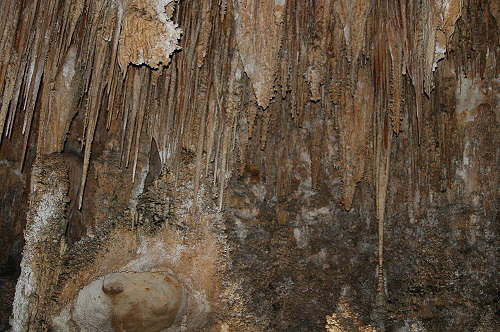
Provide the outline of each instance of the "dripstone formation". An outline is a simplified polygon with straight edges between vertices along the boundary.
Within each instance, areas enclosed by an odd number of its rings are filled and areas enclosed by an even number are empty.
[[[498,244],[498,187],[500,99],[498,1],[491,0],[1,0],[0,9],[0,331],[121,332],[260,331],[395,332],[498,331],[499,287],[496,276]]]

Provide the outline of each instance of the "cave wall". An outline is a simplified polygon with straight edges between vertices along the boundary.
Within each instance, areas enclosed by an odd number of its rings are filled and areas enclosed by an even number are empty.
[[[0,221],[2,299],[2,328],[6,328],[9,314],[13,331],[70,331],[99,323],[79,320],[77,312],[86,312],[83,289],[113,273],[167,273],[182,285],[187,301],[171,324],[171,330],[256,331],[467,331],[493,331],[498,323],[498,286],[495,280],[498,152],[498,5],[494,0],[400,1],[368,0],[278,0],[188,1],[154,0],[10,1],[0,2],[0,175]],[[103,331],[123,323],[114,313],[120,306],[111,301],[103,306],[110,310],[95,329]],[[14,299],[12,287],[20,274]],[[47,214],[47,203],[58,208]],[[30,236],[35,227],[41,235]]]

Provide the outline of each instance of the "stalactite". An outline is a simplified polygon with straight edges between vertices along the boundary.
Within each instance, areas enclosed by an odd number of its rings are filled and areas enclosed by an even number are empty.
[[[100,110],[102,105],[101,100],[103,93],[102,77],[104,76],[103,70],[106,60],[107,45],[105,40],[101,40],[97,47],[94,65],[95,71],[93,72],[94,76],[93,83],[89,90],[89,100],[88,105],[90,105],[89,109],[87,113],[88,125],[86,126],[85,137],[84,161],[78,201],[78,208],[81,209],[82,205],[86,182],[88,176],[92,145],[93,142]]]
[[[118,47],[119,40],[122,27],[123,15],[123,9],[120,2],[118,2],[116,8],[116,13],[114,25],[115,25],[112,40],[113,43],[112,46],[111,60],[108,72],[106,91],[108,96],[108,104],[107,113],[106,130],[110,128],[113,115],[114,111],[114,104],[116,89],[118,78],[114,74],[117,63]]]
[[[269,127],[270,118],[271,116],[269,111],[266,111],[262,113],[262,130],[260,138],[260,148],[261,150],[265,150],[267,142]]]
[[[201,11],[202,13],[198,40],[196,48],[197,58],[197,66],[200,67],[204,64],[207,54],[209,45],[209,40],[211,33],[211,25],[210,27],[211,21],[210,22],[211,9],[212,9],[208,2],[203,2]]]
[[[21,168],[23,168],[29,139],[30,129],[32,124],[33,116],[43,74],[47,57],[49,42],[50,38],[43,38],[43,43],[39,42],[35,51],[39,54],[38,58],[32,60],[35,65],[33,74],[35,75],[33,80],[30,81],[29,92],[28,92],[24,107],[25,119],[22,132],[25,138],[21,162]],[[37,34],[36,41],[40,40],[42,35],[45,35],[46,31],[37,30]],[[54,9],[52,0],[47,8],[49,13]],[[52,16],[46,26],[42,25],[45,29],[50,25]]]
[[[343,182],[344,180],[342,203],[347,210],[351,209],[354,194],[357,183],[362,179],[364,173],[365,161],[367,149],[368,137],[371,125],[373,110],[373,89],[370,83],[370,76],[366,67],[360,70],[354,95],[350,95],[349,91],[344,90],[344,100],[340,116],[341,126],[341,137],[343,165]]]
[[[248,139],[252,139],[254,136],[254,130],[255,122],[258,109],[253,103],[247,107],[246,111],[248,130]]]
[[[433,80],[433,73],[437,67],[437,63],[445,57],[446,51],[446,45],[454,30],[455,23],[461,14],[462,0],[448,0],[434,2],[416,3],[409,1],[402,2],[400,8],[403,31],[407,35],[403,37],[403,45],[405,45],[403,57],[405,59],[403,71],[409,73],[415,88],[416,98],[416,124],[419,145],[422,130],[424,125],[422,121],[423,117],[422,111],[423,95],[424,93],[429,96],[434,86]],[[393,43],[400,43],[402,39],[399,39]],[[408,27],[414,27],[409,31],[407,31]]]
[[[214,154],[214,146],[216,146],[215,141],[217,139],[215,131],[217,127],[218,111],[218,105],[216,97],[210,99],[211,101],[207,104],[208,108],[207,113],[208,111],[207,132],[207,140],[206,149],[207,153],[206,158],[206,168],[205,175],[208,175],[209,166],[211,161]],[[212,88],[211,91],[212,97],[215,93]]]
[[[198,141],[196,153],[196,165],[194,181],[194,208],[197,209],[197,196],[199,192],[200,182],[202,170],[202,159],[203,155],[205,139],[206,134],[205,131],[206,125],[205,127],[207,111],[204,111],[200,119],[200,132],[198,137]]]
[[[38,153],[45,154],[62,151],[64,147],[64,143],[66,139],[66,135],[69,131],[71,122],[78,111],[76,107],[78,100],[78,88],[80,88],[79,75],[76,66],[76,47],[72,46],[64,57],[59,69],[54,71],[56,74],[52,84],[44,85],[44,89],[42,93],[49,95],[41,106],[40,113],[40,120],[41,126],[39,136]]]
[[[400,132],[401,128],[402,114],[401,116],[402,100],[402,85],[401,62],[401,55],[398,49],[394,50],[396,51],[391,50],[391,92],[389,109],[391,114],[391,121],[393,130],[396,134]]]
[[[3,101],[2,106],[0,110],[0,144],[4,135],[3,135],[10,103],[12,96],[14,92],[15,83],[14,79],[15,75],[14,72],[17,68],[15,66],[16,61],[17,63],[17,58],[12,56],[10,58],[10,62],[7,67],[7,71],[6,76],[7,77],[6,82],[5,88],[3,94]],[[9,126],[8,122],[6,126]]]
[[[453,183],[453,147],[433,145],[432,138],[442,141],[456,108],[451,104],[442,113],[447,122],[440,127],[431,125],[438,100],[433,89],[442,77],[441,62],[450,64],[449,71],[459,79],[467,79],[469,74],[483,76],[495,66],[495,51],[490,46],[488,58],[471,61],[464,58],[478,53],[473,42],[452,41],[455,49],[448,48],[458,19],[473,2],[464,0],[412,1],[359,0],[315,1],[287,0],[178,1],[174,0],[12,1],[0,1],[0,144],[10,144],[8,137],[23,133],[22,165],[31,159],[30,134],[36,133],[37,157],[63,151],[68,139],[83,136],[83,172],[79,183],[78,206],[82,209],[86,183],[96,186],[91,176],[103,160],[120,159],[123,172],[131,172],[132,186],[139,186],[145,173],[143,160],[153,140],[157,146],[160,168],[167,169],[180,184],[186,171],[184,160],[195,156],[192,178],[195,211],[203,194],[210,191],[216,199],[215,205],[222,211],[232,194],[225,189],[234,181],[249,184],[249,190],[267,190],[257,199],[271,201],[263,220],[278,220],[280,225],[299,224],[302,217],[287,210],[304,196],[313,201],[318,193],[329,199],[328,211],[338,210],[337,203],[354,215],[365,206],[356,199],[374,191],[375,216],[378,223],[377,306],[385,308],[384,226],[388,193],[390,166],[398,162],[398,139],[405,139],[409,152],[408,172],[413,208],[429,197],[417,197],[429,180],[422,173],[437,168],[442,160],[449,160],[445,175],[433,170],[432,177],[443,182]],[[491,23],[498,17],[498,5],[490,0],[482,10],[491,9]],[[467,182],[465,193],[470,196],[477,183]],[[246,183],[249,171],[255,169],[258,176]],[[335,188],[325,196],[324,187]],[[471,153],[463,146],[463,155]],[[419,215],[415,209],[408,214]]]
[[[356,64],[360,52],[364,45],[365,35],[365,26],[367,18],[372,6],[371,1],[367,0],[341,0],[335,2],[334,7],[340,18],[341,22],[344,27],[343,29],[345,41],[349,48],[348,58],[350,62]]]
[[[124,162],[125,168],[129,166],[131,150],[135,131],[136,131],[136,124],[138,120],[138,116],[137,115],[141,106],[140,104],[142,93],[141,95],[141,91],[144,85],[143,83],[142,72],[138,71],[133,71],[134,75],[132,82],[132,93],[130,97],[130,102],[129,107],[130,107],[128,120],[126,125],[127,127],[125,135],[127,142],[123,152],[125,154],[124,158]]]
[[[247,0],[233,0],[235,10],[236,32],[238,47],[245,71],[252,83],[257,101],[260,107],[266,109],[269,105],[273,91],[275,69],[277,65],[277,58],[280,45],[279,42],[281,38],[282,22],[285,9],[285,1]]]
[[[223,204],[224,193],[224,189],[226,184],[228,157],[229,147],[231,140],[231,125],[226,125],[223,133],[222,144],[221,146],[222,152],[220,156],[220,167],[218,171],[219,175],[219,191],[218,204],[219,210],[222,210]],[[230,122],[235,121],[231,115],[227,121]]]
[[[171,53],[176,50],[181,31],[172,21],[172,15],[152,6],[149,0],[134,0],[124,8],[122,2],[110,3],[105,1],[71,6],[66,2],[56,11],[59,1],[50,1],[45,7],[36,2],[28,4],[4,4],[1,10],[12,15],[23,14],[18,19],[25,23],[41,20],[35,30],[22,30],[15,41],[12,32],[15,26],[12,22],[2,22],[1,50],[6,55],[2,60],[2,105],[0,109],[0,124],[3,137],[11,134],[18,107],[22,107],[24,114],[23,133],[28,136],[43,76],[53,77],[55,86],[63,82],[60,73],[72,36],[79,32],[78,24],[83,24],[83,20],[93,23],[85,28],[84,38],[79,43],[72,45],[71,55],[76,51],[76,67],[80,68],[95,62],[105,71],[103,77],[107,100],[106,128],[110,130],[112,121],[118,118],[118,107],[122,106],[124,166],[134,159],[133,175],[135,179],[137,144],[146,111],[137,99],[145,93],[136,80],[136,70],[125,70],[129,63],[145,63],[153,68],[170,63]],[[240,160],[242,164],[257,121],[262,134],[260,148],[264,148],[267,134],[266,127],[272,115],[266,111],[260,119],[255,118],[259,107],[267,109],[272,96],[275,74],[279,73],[281,93],[284,98],[292,89],[291,116],[298,125],[307,117],[304,108],[308,101],[320,101],[320,88],[324,83],[317,68],[325,63],[322,53],[330,44],[339,45],[339,38],[329,39],[323,32],[308,61],[297,36],[303,24],[293,11],[308,7],[300,2],[277,2],[270,4],[259,1],[234,1],[224,6],[224,14],[218,19],[226,19],[228,14],[233,15],[236,23],[235,38],[237,45],[237,58],[241,58],[243,69],[250,79],[256,99],[246,106],[246,125],[248,133],[237,140],[240,147]],[[429,5],[431,11],[424,15],[426,6],[405,1],[388,5],[390,12],[387,46],[391,56],[389,88],[392,129],[397,133],[401,130],[401,106],[402,74],[409,73],[416,90],[417,128],[422,126],[422,92],[429,94],[432,87],[432,73],[445,54],[447,42],[452,34],[463,5],[462,0],[451,0]],[[358,0],[353,2],[317,3],[318,29],[324,32],[329,28],[328,14],[335,12],[340,23],[336,28],[342,31],[347,53],[336,47],[331,61],[335,74],[330,85],[332,98],[340,107],[341,133],[344,144],[344,206],[350,208],[356,185],[364,172],[364,158],[360,157],[365,149],[369,111],[355,105],[360,102],[351,99],[366,93],[360,90],[370,79],[365,73],[358,77],[356,68],[365,44],[368,18],[373,11],[371,1]],[[186,134],[196,117],[188,110],[191,101],[178,102],[186,110],[174,115],[172,108],[167,111],[161,106],[156,109],[154,116],[162,126],[153,123],[153,135],[159,143],[162,162],[166,163],[166,156],[174,154],[177,140],[192,146],[193,138]],[[220,167],[222,149],[215,134],[226,126],[219,123],[221,109],[226,102],[222,100],[223,82],[216,75],[214,88],[210,89],[209,96],[216,96],[216,105],[209,105],[206,116],[207,125],[205,174],[209,169],[211,159]],[[199,67],[204,64],[213,42],[211,22],[218,17],[211,12],[211,4],[203,3],[201,9],[203,14],[194,24],[202,28],[197,34],[199,43],[191,43]],[[85,117],[86,154],[90,153],[93,129],[103,96],[91,82],[95,76],[87,70],[81,78],[85,87],[79,98],[87,92],[89,112]],[[129,91],[135,104],[120,105],[118,92],[122,85],[123,76],[116,75],[116,64],[120,65],[123,75],[127,72],[134,75],[134,88]],[[166,36],[169,44],[160,57],[154,43],[158,35]],[[170,101],[178,91],[169,87],[176,73],[169,73],[165,87]],[[56,139],[59,151],[68,124],[66,119]],[[349,133],[360,126],[364,129],[356,142],[350,142]],[[86,52],[99,42],[100,37],[106,41],[98,56],[93,52]],[[45,60],[50,52],[49,43],[54,46],[54,58],[46,68]],[[46,13],[52,12],[65,13],[60,20]],[[44,99],[56,96],[49,90],[43,92]],[[186,89],[196,91],[196,87],[186,80]],[[18,53],[7,52],[15,42]],[[254,12],[264,13],[257,21],[253,19]],[[144,28],[141,37],[133,33],[140,27]],[[42,133],[50,121],[42,120]],[[96,57],[110,55],[104,63]],[[153,20],[148,22],[141,13],[150,15]],[[165,0],[162,4],[172,6],[174,2]],[[278,67],[277,57],[285,58]],[[305,73],[309,86],[301,78]],[[216,170],[213,175],[216,179],[221,172]],[[299,68],[308,68],[303,73],[299,72]],[[230,134],[231,139],[234,143],[236,135]],[[51,23],[56,21],[58,25],[53,28]],[[347,68],[349,74],[340,73]],[[342,62],[345,55],[348,65]],[[291,53],[299,56],[290,58]]]
[[[219,135],[215,138],[216,142],[214,154],[214,159],[213,178],[213,185],[216,185],[220,179],[220,162],[221,146],[221,142],[224,136],[224,132],[220,129],[221,123],[220,119],[217,123],[218,124],[217,129],[217,130],[221,130],[221,134]],[[222,189],[218,190],[222,192]]]
[[[400,10],[401,8],[394,4],[388,12],[391,14],[392,19],[388,23],[388,46],[391,58],[390,73],[390,93],[389,108],[392,126],[393,130],[396,134],[400,132],[401,122],[402,118],[401,113],[402,91],[403,60],[402,56],[403,52],[403,48],[400,44],[400,41],[405,39],[402,36],[403,26],[402,21],[404,18]]]
[[[391,47],[388,46],[391,40],[390,25],[382,19],[389,16],[390,10],[383,1],[377,0],[374,10],[376,15],[374,16],[377,36],[374,36],[374,66],[373,70],[374,78],[375,97],[374,102],[375,107],[374,132],[374,139],[375,156],[374,160],[375,182],[376,219],[378,223],[378,253],[377,276],[377,294],[375,308],[377,316],[376,320],[380,331],[385,331],[385,314],[387,307],[385,292],[384,245],[384,235],[385,211],[390,160],[392,136],[393,130],[390,123],[390,108],[391,94],[394,90],[394,86],[391,78],[393,69],[391,55]]]
[[[127,139],[130,138],[127,134],[127,126],[129,122],[130,111],[133,106],[131,106],[132,101],[133,89],[133,84],[136,71],[130,68],[127,73],[125,82],[124,87],[123,106],[122,110],[123,116],[121,124],[120,151],[120,165],[123,166],[125,165],[127,161],[124,153],[126,150]]]
[[[150,84],[143,84],[142,86],[141,93],[139,98],[139,102],[138,109],[139,107],[137,118],[137,125],[135,131],[135,142],[133,163],[132,174],[132,181],[135,182],[138,161],[139,151],[141,145],[140,140],[143,131],[143,127],[146,114],[146,100],[149,96],[149,88]],[[150,83],[150,78],[151,76],[149,71],[143,74],[146,78],[143,77],[143,82],[146,81],[145,83]]]
[[[244,171],[246,163],[247,153],[249,142],[248,132],[246,129],[247,124],[246,122],[246,118],[242,115],[239,120],[239,127],[240,127],[238,140],[239,156],[239,161],[240,165],[239,172],[240,176],[243,176]]]

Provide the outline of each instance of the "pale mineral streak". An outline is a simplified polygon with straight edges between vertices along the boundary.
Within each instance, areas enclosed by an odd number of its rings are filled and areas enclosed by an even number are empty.
[[[25,243],[21,265],[21,274],[17,282],[11,323],[13,332],[29,332],[37,329],[38,320],[43,313],[38,312],[38,306],[43,304],[45,300],[44,296],[57,277],[58,269],[56,260],[51,259],[50,249],[54,248],[58,253],[64,249],[64,240],[59,239],[65,227],[59,223],[64,214],[68,184],[57,170],[43,171],[43,165],[47,166],[52,163],[57,164],[57,162],[48,160],[39,163],[35,171],[34,182],[32,186],[32,197],[25,235]],[[46,265],[52,264],[50,270]],[[51,181],[46,181],[48,176]]]

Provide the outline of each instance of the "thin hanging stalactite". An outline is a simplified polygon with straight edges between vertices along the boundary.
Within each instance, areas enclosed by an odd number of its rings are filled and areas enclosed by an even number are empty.
[[[385,324],[387,307],[387,303],[385,291],[385,282],[386,278],[384,264],[384,235],[385,211],[390,160],[392,136],[393,131],[390,122],[391,78],[392,63],[389,42],[389,28],[384,18],[389,12],[389,6],[388,2],[381,0],[377,0],[374,10],[375,29],[374,44],[374,70],[373,68],[375,96],[374,140],[375,156],[375,183],[376,219],[378,223],[378,249],[377,284],[377,292],[375,308],[376,312],[376,318],[379,332],[385,331]]]
[[[102,80],[100,78],[103,74],[103,69],[106,59],[105,53],[106,49],[105,44],[101,41],[101,46],[95,51],[97,54],[96,62],[94,64],[95,68],[94,75],[95,79],[92,81],[97,83],[92,85],[89,92],[90,106],[88,120],[88,125],[86,126],[85,139],[85,145],[82,176],[78,198],[78,209],[82,208],[84,192],[88,175],[92,146],[94,138],[101,107],[101,99],[103,95],[102,84],[101,85]]]

